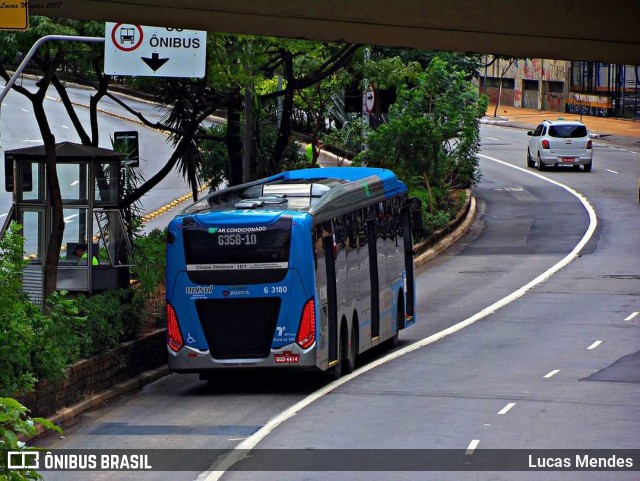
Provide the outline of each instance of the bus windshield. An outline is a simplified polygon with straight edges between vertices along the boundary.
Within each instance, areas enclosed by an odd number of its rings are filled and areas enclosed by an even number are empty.
[[[280,281],[287,273],[291,232],[291,217],[282,217],[272,224],[265,226],[252,226],[244,225],[217,227],[199,224],[189,219],[185,219],[183,230],[185,255],[189,277],[195,283],[237,283],[242,284]]]

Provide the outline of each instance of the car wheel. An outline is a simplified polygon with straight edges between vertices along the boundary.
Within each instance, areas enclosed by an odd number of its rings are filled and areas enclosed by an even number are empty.
[[[535,166],[535,162],[531,156],[529,150],[527,150],[527,167],[532,168]]]
[[[544,171],[545,169],[545,165],[542,161],[539,154],[538,159],[537,167],[539,171]]]
[[[592,170],[592,162],[589,163],[584,165],[584,171],[587,172],[591,172]]]

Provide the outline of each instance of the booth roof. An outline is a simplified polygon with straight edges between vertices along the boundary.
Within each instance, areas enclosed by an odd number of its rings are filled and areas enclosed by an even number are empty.
[[[121,157],[125,155],[114,150],[97,147],[87,146],[81,144],[70,142],[60,142],[55,145],[56,153],[56,157],[60,158],[80,160],[82,158],[113,160],[117,157]],[[4,153],[11,154],[14,158],[25,157],[31,158],[38,157],[45,158],[45,149],[44,144],[42,145],[9,150]]]

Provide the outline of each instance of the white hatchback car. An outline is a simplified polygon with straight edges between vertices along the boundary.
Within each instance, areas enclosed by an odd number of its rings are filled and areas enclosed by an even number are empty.
[[[578,121],[557,120],[555,121],[545,120],[532,131],[528,132],[529,139],[527,155],[527,167],[535,167],[537,163],[538,170],[544,170],[546,166],[571,165],[577,170],[581,164],[586,172],[592,171],[592,160],[593,154],[592,143],[585,125]]]

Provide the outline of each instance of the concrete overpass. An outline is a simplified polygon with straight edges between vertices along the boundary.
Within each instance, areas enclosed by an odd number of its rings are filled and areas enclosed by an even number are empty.
[[[31,14],[87,20],[98,20],[223,32],[409,47],[421,49],[498,54],[520,57],[593,61],[622,64],[640,65],[640,0],[617,0],[609,2],[590,0],[540,0],[527,2],[516,0],[207,0],[60,0],[56,2],[35,0],[30,2]]]

